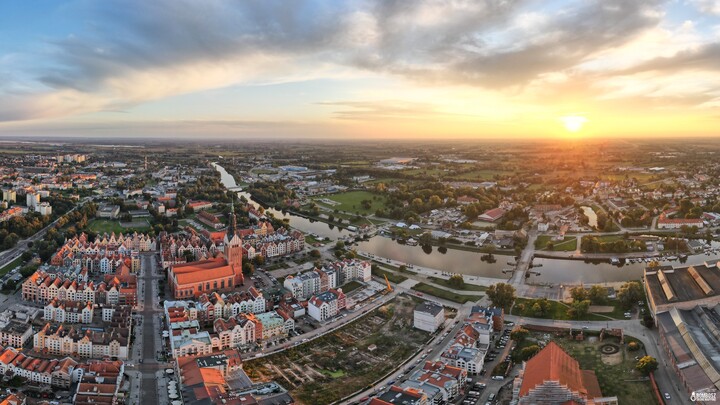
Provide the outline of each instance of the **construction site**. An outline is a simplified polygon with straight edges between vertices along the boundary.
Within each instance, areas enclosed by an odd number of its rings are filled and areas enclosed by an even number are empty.
[[[298,402],[306,404],[333,402],[373,383],[401,364],[419,350],[430,338],[430,334],[413,328],[413,310],[418,301],[408,296],[400,295],[391,301],[341,329],[317,339],[274,355],[247,361],[243,368],[254,382],[275,380],[287,388]]]

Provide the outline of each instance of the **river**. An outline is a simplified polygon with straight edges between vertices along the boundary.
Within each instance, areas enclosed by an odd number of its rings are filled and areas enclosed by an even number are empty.
[[[421,246],[411,246],[400,244],[390,238],[376,236],[366,241],[362,241],[357,244],[357,249],[371,254],[415,265],[456,273],[502,279],[508,279],[510,275],[502,271],[513,266],[506,264],[515,260],[512,256],[494,255],[496,261],[492,264],[482,260],[482,253],[450,249],[442,253],[434,246],[428,254]],[[578,260],[551,259],[535,258],[533,262],[535,266],[532,271],[540,274],[532,274],[528,279],[528,283],[571,284],[588,283],[619,282],[638,279],[642,277],[646,263],[640,263],[613,265],[607,262],[594,262]],[[276,218],[287,219],[290,226],[306,233],[312,233],[333,239],[352,235],[353,233],[325,223],[268,208],[266,211],[273,214]],[[214,168],[220,172],[223,185],[228,188],[238,187],[235,179],[220,165],[213,163]],[[699,254],[690,256],[687,260],[687,264],[700,264],[706,260],[720,258],[720,254]],[[260,205],[246,192],[237,193],[256,206]],[[590,209],[585,211],[589,218],[596,223],[597,218],[592,208],[584,207]],[[661,260],[662,264],[680,266],[678,261],[668,262]]]
[[[582,209],[584,213],[588,218],[589,220],[588,225],[593,228],[597,227],[597,215],[594,210],[590,207],[585,206],[581,206]]]

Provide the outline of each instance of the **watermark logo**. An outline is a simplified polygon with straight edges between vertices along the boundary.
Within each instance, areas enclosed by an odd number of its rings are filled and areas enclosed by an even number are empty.
[[[716,400],[716,392],[697,392],[693,391],[690,396],[690,400],[694,402],[715,402]]]

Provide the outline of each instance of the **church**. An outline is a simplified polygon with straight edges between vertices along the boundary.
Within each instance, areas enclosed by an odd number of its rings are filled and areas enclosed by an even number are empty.
[[[220,292],[229,292],[234,291],[236,287],[244,284],[244,278],[242,270],[242,240],[237,234],[237,224],[234,206],[231,206],[230,221],[224,240],[224,253],[210,259],[181,264],[174,264],[169,271],[169,281],[171,292],[175,299],[182,299],[195,298],[203,294],[215,291]]]

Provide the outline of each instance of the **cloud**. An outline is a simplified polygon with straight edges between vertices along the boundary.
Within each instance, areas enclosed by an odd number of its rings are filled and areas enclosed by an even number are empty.
[[[346,2],[330,2],[322,0],[297,0],[292,3],[276,0],[219,1],[170,0],[81,2],[83,12],[74,18],[86,22],[73,35],[49,41],[51,51],[41,55],[35,83],[19,83],[0,88],[0,121],[27,120],[69,116],[100,111],[127,110],[139,104],[177,95],[240,84],[348,76],[348,71],[393,77],[424,86],[456,85],[503,91],[510,99],[526,93],[540,94],[536,87],[545,83],[549,88],[581,86],[589,96],[596,73],[577,68],[602,53],[622,46],[662,22],[663,1],[589,0],[564,0],[549,6],[528,0],[417,0],[361,0]],[[405,102],[355,102],[333,113],[336,118],[418,116],[441,113],[432,106]],[[715,60],[712,52],[692,63],[708,64]],[[563,83],[552,83],[551,77],[563,77]]]
[[[715,42],[697,48],[680,51],[671,56],[656,58],[627,69],[619,73],[628,74],[632,74],[651,71],[660,72],[673,72],[693,70],[720,71],[720,43]]]

